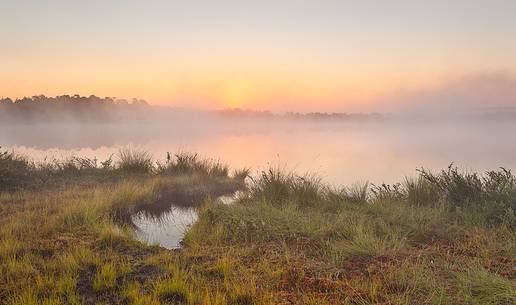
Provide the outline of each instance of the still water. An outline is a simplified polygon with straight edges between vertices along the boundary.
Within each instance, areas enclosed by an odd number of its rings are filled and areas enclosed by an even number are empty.
[[[148,213],[141,211],[132,217],[132,221],[136,228],[135,230],[136,238],[143,242],[153,245],[157,245],[169,249],[176,249],[181,247],[181,242],[190,226],[197,221],[197,212],[195,208],[183,207],[175,206],[172,204],[169,209],[158,215],[154,213]],[[234,193],[221,196],[217,198],[222,204],[233,204],[239,197],[242,193],[238,191]]]
[[[277,124],[205,126],[145,125],[62,125],[0,126],[0,146],[17,151],[40,160],[51,157],[64,158],[72,155],[94,157],[103,160],[116,153],[121,147],[128,146],[147,150],[157,159],[163,160],[168,152],[186,151],[197,152],[203,156],[218,159],[229,164],[232,168],[249,167],[255,172],[265,169],[270,166],[276,166],[301,173],[315,173],[329,183],[341,185],[348,185],[355,182],[392,183],[416,174],[416,168],[423,167],[434,170],[442,169],[452,163],[464,169],[481,171],[501,167],[516,169],[516,123],[501,123],[491,122],[477,123],[465,122],[457,123],[451,122],[438,124],[378,122],[374,123],[306,124]]]
[[[132,217],[132,220],[136,227],[135,233],[137,238],[142,241],[152,245],[158,245],[170,249],[181,248],[181,241],[189,227],[197,220],[197,214],[194,208],[183,208],[171,206],[170,210],[167,211],[158,216],[149,215],[142,211]]]

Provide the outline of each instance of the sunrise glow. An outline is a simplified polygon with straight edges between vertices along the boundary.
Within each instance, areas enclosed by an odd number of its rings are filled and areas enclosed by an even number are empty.
[[[139,2],[127,2],[121,9],[117,2],[93,1],[87,4],[59,1],[39,1],[27,5],[2,1],[0,5],[0,68],[1,95],[15,98],[42,94],[49,95],[72,94],[144,98],[153,104],[215,109],[229,107],[244,107],[282,111],[291,110],[366,111],[387,106],[388,102],[402,94],[438,89],[463,78],[502,73],[511,76],[516,69],[516,41],[516,18],[510,15],[516,8],[512,1],[498,1],[493,7],[482,1],[434,1],[428,2],[396,1],[387,3],[355,5],[347,1],[327,1],[299,4],[295,1],[271,1],[251,2],[229,1],[199,5],[173,1],[157,1],[148,7]]]

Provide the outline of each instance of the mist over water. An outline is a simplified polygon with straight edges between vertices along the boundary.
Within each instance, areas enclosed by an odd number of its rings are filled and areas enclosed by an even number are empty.
[[[118,123],[102,124],[41,124],[0,126],[0,145],[39,160],[74,156],[96,157],[101,161],[117,153],[120,148],[127,146],[147,150],[158,160],[164,160],[167,152],[190,151],[228,163],[232,168],[251,167],[254,172],[263,170],[270,166],[276,166],[302,174],[313,173],[333,184],[346,185],[361,181],[369,181],[375,183],[391,183],[401,181],[406,176],[414,176],[416,168],[424,167],[433,170],[440,170],[453,163],[463,169],[481,171],[502,167],[516,169],[516,123],[510,121],[482,120],[452,120],[419,122],[415,121],[391,120],[368,122],[269,122],[232,121],[205,122],[192,120],[191,123],[151,123],[127,124]]]

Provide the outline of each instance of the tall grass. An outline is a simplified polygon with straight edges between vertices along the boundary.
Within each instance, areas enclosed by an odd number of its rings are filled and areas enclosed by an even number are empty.
[[[356,185],[350,188],[341,188],[335,189],[323,183],[319,177],[315,175],[306,174],[301,176],[294,173],[284,171],[278,168],[270,168],[267,170],[263,171],[256,177],[252,177],[249,187],[248,198],[255,200],[261,200],[276,205],[283,205],[293,203],[302,207],[315,207],[335,201],[351,201],[360,202],[366,198],[366,191],[363,186]]]
[[[121,148],[115,157],[111,156],[104,161],[100,161],[96,158],[87,158],[73,156],[62,160],[54,159],[36,162],[13,151],[0,151],[0,192],[12,192],[19,189],[44,187],[52,185],[56,186],[78,182],[83,183],[89,181],[93,183],[108,181],[114,181],[131,176],[153,175],[163,176],[196,175],[215,178],[230,178],[228,165],[212,159],[201,158],[196,154],[183,152],[176,154],[174,159],[167,153],[167,162],[163,163],[154,160],[148,152],[136,149]],[[233,178],[243,183],[244,179],[250,174],[248,169],[235,171]]]
[[[515,225],[516,217],[516,178],[511,171],[504,168],[497,170],[488,171],[482,175],[477,173],[461,172],[451,164],[447,169],[435,174],[423,169],[418,170],[421,179],[425,181],[420,184],[420,189],[410,189],[419,196],[424,196],[438,199],[454,209],[473,209],[485,214],[488,221],[493,222],[505,222],[513,226]]]
[[[419,206],[436,206],[440,203],[439,192],[439,188],[428,180],[421,176],[414,179],[412,178],[406,178],[404,185],[406,194],[406,198],[409,203]]]
[[[18,187],[23,187],[28,185],[33,178],[31,173],[35,170],[35,165],[26,158],[13,152],[5,151],[0,151],[0,191],[9,191],[14,189]]]
[[[419,169],[420,178],[425,180],[429,185],[437,190],[440,197],[445,200],[456,205],[465,207],[486,201],[506,203],[513,206],[516,198],[516,178],[509,169],[501,168],[498,170],[488,171],[482,175],[477,173],[461,172],[452,164],[447,169],[435,174],[423,169]]]
[[[200,158],[198,154],[185,152],[178,152],[173,159],[169,153],[167,155],[167,162],[164,164],[158,164],[158,172],[162,174],[171,174],[175,175],[180,174],[198,174],[217,177],[229,177],[229,167],[219,161],[205,158]]]
[[[13,192],[18,189],[64,183],[88,177],[107,178],[114,174],[114,168],[112,165],[111,158],[99,164],[97,159],[93,158],[85,158],[73,156],[64,160],[53,159],[42,162],[36,162],[12,151],[0,151],[0,192],[7,191]]]
[[[125,148],[119,150],[117,157],[118,157],[117,169],[123,172],[135,173],[146,174],[152,173],[154,167],[152,157],[147,151]]]

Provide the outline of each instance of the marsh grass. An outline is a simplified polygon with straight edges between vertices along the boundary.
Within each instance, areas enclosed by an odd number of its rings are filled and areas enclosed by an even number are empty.
[[[152,156],[146,151],[134,149],[127,148],[123,148],[118,151],[117,157],[118,160],[116,168],[123,172],[135,173],[144,174],[150,174],[154,170],[154,166]]]
[[[406,192],[406,197],[407,201],[414,205],[423,206],[437,206],[439,203],[441,198],[439,198],[439,187],[427,179],[426,180],[422,174],[418,178],[406,178],[404,184]]]
[[[182,174],[196,174],[215,177],[229,177],[229,167],[219,161],[206,158],[201,158],[197,153],[179,152],[172,157],[169,152],[167,155],[167,161],[163,164],[158,164],[157,171],[161,174],[171,174],[175,175]],[[246,169],[239,171],[235,171],[238,173],[244,173]],[[246,178],[241,176],[235,176],[238,178]]]
[[[77,160],[75,167],[52,165],[50,169],[77,177],[80,182],[103,171],[120,178],[109,182],[76,183],[56,188],[48,182],[39,182],[39,188],[16,184],[13,190],[0,193],[0,304],[345,304],[513,304],[515,300],[514,254],[515,250],[513,178],[510,172],[503,170],[477,175],[448,170],[437,174],[425,173],[394,186],[359,184],[348,188],[329,186],[315,176],[302,176],[276,169],[267,170],[248,180],[248,187],[234,204],[225,204],[210,195],[233,188],[249,176],[248,169],[229,176],[229,169],[183,153],[178,160],[172,157],[164,164],[153,163],[151,171],[140,165],[120,170],[118,159],[106,166]],[[198,220],[188,231],[181,251],[170,251],[138,242],[126,220],[141,208],[161,210],[161,203],[185,198],[194,201],[199,213]],[[40,173],[41,167],[28,161],[26,170],[15,156],[3,157],[17,171]]]
[[[0,194],[23,189],[38,189],[54,187],[61,187],[74,184],[88,184],[93,185],[101,183],[113,183],[121,180],[159,176],[179,176],[194,175],[211,178],[230,178],[229,166],[219,161],[206,158],[200,158],[198,154],[183,152],[176,154],[173,158],[168,152],[166,162],[155,161],[147,151],[131,148],[123,148],[119,150],[115,157],[111,156],[103,161],[93,158],[86,158],[74,156],[61,160],[53,159],[36,162],[13,151],[5,151],[0,149]],[[233,179],[243,187],[245,178],[250,175],[248,168],[234,171]]]
[[[503,276],[498,272],[509,267],[504,265],[480,274],[472,273],[467,269],[468,264],[491,261],[497,255],[512,263],[514,250],[514,218],[505,217],[507,210],[499,209],[489,201],[495,198],[502,205],[512,210],[510,179],[507,171],[489,172],[482,179],[479,198],[491,198],[463,206],[447,197],[448,192],[460,193],[453,182],[448,189],[422,174],[415,179],[408,179],[396,185],[378,185],[358,184],[351,188],[331,188],[312,176],[299,176],[272,168],[251,179],[249,190],[239,203],[229,206],[213,201],[200,211],[199,220],[189,231],[185,239],[186,252],[204,251],[201,249],[232,249],[232,261],[242,259],[248,267],[266,278],[257,277],[263,282],[271,285],[273,291],[288,295],[300,302],[358,304],[511,304],[515,285],[513,278],[506,278],[510,271]],[[452,175],[459,181],[472,179],[470,174],[455,171]],[[487,297],[478,295],[482,286]],[[491,240],[483,238],[490,231]],[[270,264],[260,264],[258,260],[264,260]],[[457,289],[463,292],[457,296]]]
[[[249,197],[254,200],[259,199],[277,205],[282,205],[289,202],[294,202],[301,206],[310,206],[319,203],[320,199],[330,194],[335,195],[328,187],[322,183],[320,178],[314,175],[308,175],[301,176],[283,171],[278,168],[272,168],[263,171],[255,178],[253,178],[250,186]]]
[[[26,186],[32,178],[31,173],[35,167],[33,163],[29,162],[27,158],[13,152],[5,151],[0,151],[0,191],[12,190],[16,187],[22,186]]]
[[[468,302],[472,304],[484,304],[488,305],[497,304],[514,304],[516,301],[516,288],[513,282],[503,278],[486,270],[480,266],[474,266],[463,272],[459,273],[456,275],[462,297]]]
[[[504,168],[498,170],[488,171],[482,175],[475,173],[461,171],[452,164],[447,169],[435,174],[423,169],[419,169],[420,177],[429,183],[433,187],[437,189],[440,197],[448,202],[458,206],[465,207],[481,204],[487,202],[502,202],[507,204],[507,206],[514,207],[514,201],[516,194],[516,178],[511,171]]]
[[[117,275],[116,267],[111,263],[107,263],[100,266],[99,267],[96,273],[92,284],[93,288],[97,292],[115,288],[116,283]]]
[[[162,302],[166,304],[188,304],[190,299],[189,290],[185,282],[185,280],[177,276],[170,279],[159,281],[155,286],[155,293],[158,299]]]

